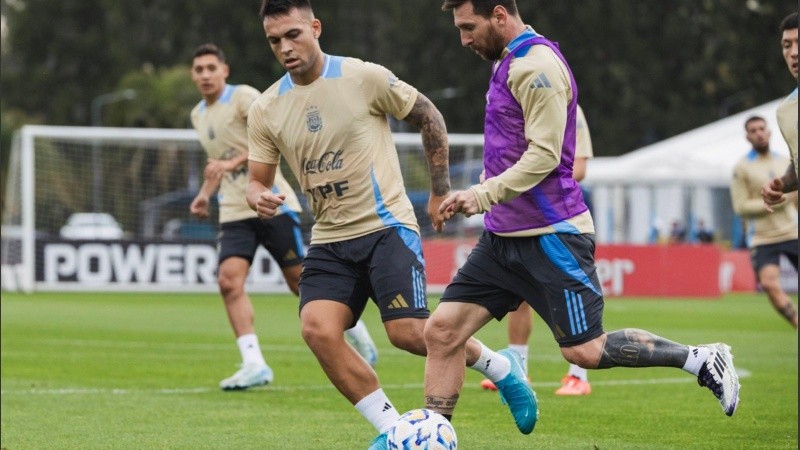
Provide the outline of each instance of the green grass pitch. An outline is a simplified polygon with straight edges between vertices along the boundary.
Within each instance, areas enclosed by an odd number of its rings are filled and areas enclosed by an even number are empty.
[[[3,293],[1,302],[2,424],[1,449],[364,449],[376,432],[331,385],[300,337],[296,298],[288,295],[254,295],[257,330],[266,356],[276,375],[274,385],[243,392],[221,392],[216,384],[235,370],[239,357],[219,296],[211,294],[131,294],[39,293],[31,295]],[[552,393],[567,367],[545,325],[537,318],[531,343],[531,374],[542,414],[533,435],[521,436],[496,393],[481,391],[479,373],[469,370],[453,423],[462,449],[684,449],[689,448],[796,449],[798,445],[798,333],[773,311],[764,295],[727,295],[722,300],[611,299],[606,302],[605,328],[639,327],[680,342],[696,344],[723,341],[731,345],[742,376],[741,404],[734,418],[726,417],[710,391],[697,385],[694,378],[678,369],[616,369],[589,372],[594,391],[589,397],[561,398]],[[400,412],[423,406],[422,386],[424,359],[396,350],[388,342],[374,306],[368,307],[364,317],[380,349],[377,371],[386,390]],[[496,350],[506,346],[505,323],[491,323],[477,336]]]

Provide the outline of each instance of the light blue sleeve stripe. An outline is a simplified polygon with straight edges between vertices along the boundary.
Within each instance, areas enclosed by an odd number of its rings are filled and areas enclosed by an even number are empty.
[[[541,236],[539,243],[545,253],[554,265],[567,275],[585,285],[598,295],[603,295],[593,284],[586,273],[581,268],[577,261],[574,257],[556,235],[552,234]]]

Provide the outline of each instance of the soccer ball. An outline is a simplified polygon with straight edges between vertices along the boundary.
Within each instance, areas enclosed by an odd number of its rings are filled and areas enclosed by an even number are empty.
[[[388,449],[393,450],[453,450],[457,448],[457,437],[454,429],[448,420],[442,415],[427,409],[415,409],[403,414],[388,432]]]

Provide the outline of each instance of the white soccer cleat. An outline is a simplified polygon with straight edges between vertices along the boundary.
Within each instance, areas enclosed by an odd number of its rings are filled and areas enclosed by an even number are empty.
[[[740,385],[738,380],[738,376],[733,365],[733,359],[730,346],[720,343],[706,345],[710,349],[710,353],[706,361],[701,368],[698,377],[698,383],[710,389],[718,399],[726,416],[732,416],[738,407]]]
[[[230,377],[225,379],[220,382],[220,388],[223,390],[243,390],[257,386],[266,385],[272,382],[274,377],[272,369],[267,365],[249,364],[245,364],[234,374]]]
[[[352,328],[345,330],[344,336],[346,341],[367,361],[370,366],[374,367],[377,363],[378,355],[377,348],[366,327],[360,319],[358,324]]]

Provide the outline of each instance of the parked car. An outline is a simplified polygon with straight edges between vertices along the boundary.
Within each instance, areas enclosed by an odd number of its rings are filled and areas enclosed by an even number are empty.
[[[60,236],[65,239],[86,239],[109,240],[121,239],[123,236],[123,230],[115,218],[111,215],[107,213],[74,213],[69,217],[67,222],[60,230]]]

